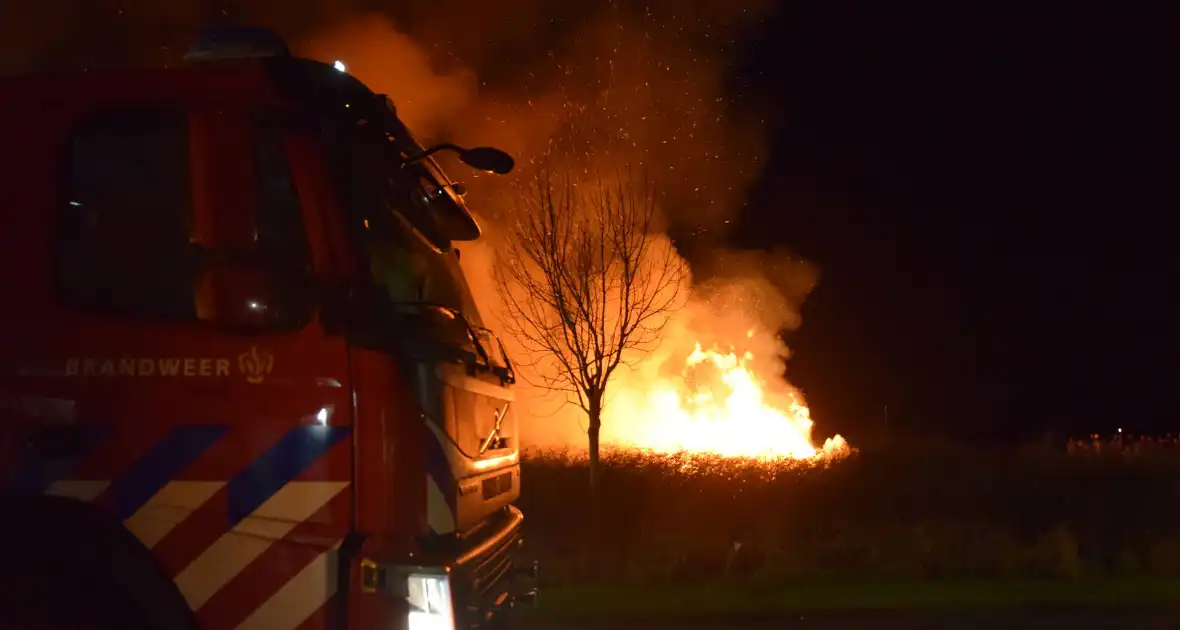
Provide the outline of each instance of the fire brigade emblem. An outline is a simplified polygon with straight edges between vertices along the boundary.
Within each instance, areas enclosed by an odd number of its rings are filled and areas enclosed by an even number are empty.
[[[274,365],[274,356],[264,351],[260,351],[253,345],[248,351],[238,355],[238,363],[239,369],[249,383],[260,384],[272,370]]]

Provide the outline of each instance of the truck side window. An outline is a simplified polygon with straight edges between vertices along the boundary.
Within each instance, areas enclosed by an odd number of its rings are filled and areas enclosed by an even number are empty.
[[[403,219],[388,211],[379,211],[370,219],[365,219],[366,247],[370,264],[370,271],[376,283],[386,291],[391,301],[397,303],[430,302],[430,281],[428,264],[421,251],[415,244]]]
[[[332,162],[336,190],[346,210],[364,265],[368,269],[372,285],[389,305],[394,316],[391,326],[421,326],[419,332],[408,334],[407,338],[434,337],[453,347],[474,354],[475,346],[465,325],[445,312],[448,307],[463,312],[464,301],[457,299],[451,276],[440,274],[442,260],[454,257],[453,253],[440,253],[423,237],[406,212],[413,195],[424,195],[414,176],[403,171],[374,149],[374,141],[362,132],[329,122],[325,127],[322,139]],[[438,310],[427,305],[446,307]],[[427,336],[422,330],[432,331]]]
[[[251,118],[252,140],[257,204],[256,217],[257,242],[260,253],[289,272],[301,275],[310,274],[310,252],[300,201],[294,185],[290,164],[282,141],[283,123],[281,118],[263,112]]]
[[[326,121],[322,139],[330,160],[337,193],[348,215],[348,220],[360,247],[364,264],[369,270],[374,285],[386,294],[391,302],[400,303],[428,301],[429,291],[426,262],[407,221],[393,213],[391,198],[401,175],[396,172],[390,173],[386,169],[391,168],[378,150],[377,141],[350,125]]]
[[[445,193],[425,176],[419,175],[407,178],[415,183],[400,187],[391,187],[390,203],[406,218],[417,235],[432,247],[445,252],[451,249],[452,243],[443,230],[435,212],[434,204],[436,199]]]
[[[102,113],[87,120],[74,129],[67,152],[67,182],[60,204],[56,278],[60,298],[72,306],[86,310],[131,315],[193,319],[196,315],[193,290],[199,252],[190,243],[192,216],[188,119],[184,110],[138,109]]]

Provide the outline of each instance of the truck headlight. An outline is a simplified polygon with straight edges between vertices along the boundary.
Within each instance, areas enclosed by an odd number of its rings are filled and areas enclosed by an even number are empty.
[[[406,575],[406,599],[409,605],[408,620],[408,630],[454,630],[453,607],[449,578],[445,572],[439,573],[412,572]]]

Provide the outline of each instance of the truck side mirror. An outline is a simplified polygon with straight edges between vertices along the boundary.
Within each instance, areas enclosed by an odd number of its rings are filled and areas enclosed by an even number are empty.
[[[491,147],[476,147],[468,149],[462,149],[458,154],[461,161],[473,168],[505,176],[513,170],[515,163],[511,155],[499,149]]]
[[[255,259],[211,261],[204,265],[196,280],[195,292],[199,319],[221,328],[242,333],[300,329],[310,321],[316,303],[308,278],[301,274],[285,272],[274,265]]]

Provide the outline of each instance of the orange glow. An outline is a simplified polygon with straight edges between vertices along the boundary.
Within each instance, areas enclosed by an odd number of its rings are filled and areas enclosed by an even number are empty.
[[[799,326],[798,304],[810,289],[812,277],[806,267],[778,265],[775,286],[752,264],[731,264],[743,273],[697,285],[686,279],[687,302],[670,316],[656,346],[631,353],[609,379],[599,441],[604,448],[640,449],[662,454],[691,454],[757,458],[769,461],[786,460],[825,461],[854,451],[839,434],[825,440],[812,441],[813,421],[804,395],[783,377],[790,351],[774,331]],[[542,363],[530,364],[536,358],[511,335],[501,337],[524,377],[517,382],[521,427],[526,448],[586,449],[587,415],[571,399],[537,386],[529,378]],[[504,330],[501,311],[487,275],[495,262],[487,243],[464,244],[463,265],[492,327]]]
[[[729,116],[732,100],[722,81],[728,53],[700,51],[695,30],[713,23],[694,18],[682,28],[623,28],[618,11],[608,10],[576,33],[580,45],[557,57],[551,50],[521,64],[518,81],[489,90],[473,68],[431,62],[435,53],[382,17],[362,16],[316,35],[300,52],[325,61],[343,60],[348,72],[394,98],[400,115],[424,143],[441,140],[496,146],[515,154],[521,169],[510,178],[488,177],[457,167],[486,232],[481,240],[462,244],[460,260],[485,324],[499,333],[521,376],[515,385],[523,446],[585,449],[587,418],[568,393],[545,390],[535,373],[548,364],[511,336],[491,277],[496,249],[502,245],[520,205],[514,181],[547,149],[558,152],[558,169],[568,173],[617,172],[617,167],[653,165],[664,209],[678,213],[670,224],[693,227],[694,238],[723,235],[749,183],[761,173],[763,116]],[[798,307],[815,282],[814,271],[801,263],[770,255],[727,256],[712,261],[726,276],[714,286],[686,281],[687,307],[672,314],[658,348],[633,354],[610,378],[600,440],[604,446],[633,447],[664,453],[682,452],[777,459],[816,460],[849,452],[844,439],[837,435],[817,447],[811,437],[813,423],[804,396],[783,378],[787,350],[772,332],[800,326]],[[475,40],[488,42],[488,55],[499,40],[482,31]],[[483,471],[503,464],[497,457],[474,464]],[[663,233],[651,235],[660,247],[676,247]],[[438,32],[453,36],[453,24]],[[742,6],[743,19],[755,16]]]
[[[485,459],[477,460],[472,463],[472,467],[477,470],[485,470],[513,463],[515,463],[519,456],[519,454],[515,452],[507,455]]]

